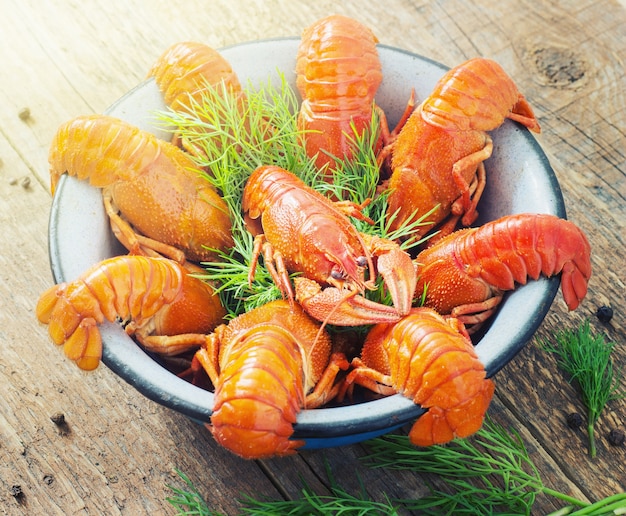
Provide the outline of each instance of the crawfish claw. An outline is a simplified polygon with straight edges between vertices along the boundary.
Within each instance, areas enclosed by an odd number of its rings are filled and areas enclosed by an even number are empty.
[[[417,277],[414,263],[409,255],[398,247],[378,257],[377,264],[378,271],[382,276],[386,287],[389,291],[395,308],[398,313],[403,316],[410,312],[417,282]]]
[[[310,316],[325,323],[340,326],[354,326],[379,323],[390,323],[398,321],[402,316],[396,308],[371,301],[359,295],[355,291],[341,290],[335,287],[328,287],[323,290],[317,282],[303,277],[298,277],[294,279],[296,291],[296,299]]]

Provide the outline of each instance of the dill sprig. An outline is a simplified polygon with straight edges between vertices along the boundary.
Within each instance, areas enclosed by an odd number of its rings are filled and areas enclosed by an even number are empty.
[[[161,115],[162,122],[169,126],[191,147],[196,150],[194,158],[206,172],[206,180],[220,192],[228,207],[231,220],[234,245],[227,253],[216,250],[220,261],[203,263],[206,273],[203,278],[213,283],[231,318],[282,296],[262,262],[258,264],[255,278],[252,284],[248,284],[248,272],[253,251],[253,237],[246,229],[241,206],[244,186],[252,172],[261,165],[275,165],[290,171],[299,176],[314,177],[314,162],[308,158],[301,142],[301,132],[297,127],[297,96],[281,74],[278,86],[269,81],[257,89],[248,83],[243,96],[233,94],[222,86],[205,85],[205,90],[199,101],[190,98],[187,111],[169,111]]]
[[[262,262],[258,264],[256,275],[251,285],[248,281],[248,271],[253,252],[253,238],[246,229],[241,206],[242,193],[247,180],[254,170],[262,165],[276,165],[293,173],[310,186],[325,195],[363,205],[363,214],[373,220],[373,225],[354,218],[353,222],[358,231],[394,240],[405,240],[404,248],[418,244],[408,238],[429,214],[418,217],[394,231],[390,230],[391,219],[387,215],[387,192],[379,190],[379,171],[375,148],[379,133],[378,111],[373,110],[371,129],[360,133],[353,127],[354,136],[348,139],[353,148],[351,160],[335,158],[332,181],[324,181],[325,170],[315,168],[315,157],[309,158],[302,143],[303,131],[298,128],[298,98],[283,75],[279,74],[278,87],[270,80],[258,87],[248,84],[242,96],[233,94],[222,86],[205,85],[205,91],[199,101],[190,96],[186,111],[169,111],[159,116],[164,125],[173,129],[188,146],[193,149],[197,164],[206,171],[206,178],[220,193],[227,203],[231,219],[234,247],[226,252],[215,250],[219,257],[218,262],[203,263],[206,273],[201,277],[213,283],[231,318],[280,297],[280,293]],[[368,298],[378,302],[391,303],[380,281],[378,290],[366,293]]]
[[[420,448],[412,446],[405,435],[390,435],[375,439],[368,443],[371,453],[363,459],[372,467],[411,471],[426,474],[438,475],[453,492],[449,493],[431,488],[431,495],[414,501],[404,500],[404,504],[412,510],[418,510],[425,514],[491,514],[496,513],[529,514],[537,494],[544,489],[537,469],[530,459],[518,432],[509,432],[487,417],[482,429],[470,439],[458,439],[449,444]]]
[[[592,458],[596,456],[595,431],[595,426],[601,414],[608,402],[625,397],[626,392],[620,385],[622,374],[621,370],[615,370],[611,355],[616,343],[606,341],[603,335],[595,335],[591,333],[589,321],[585,320],[576,330],[564,330],[557,333],[554,338],[554,342],[538,339],[538,345],[546,352],[554,353],[557,357],[557,365],[569,375],[569,380],[578,386],[582,399],[583,404],[587,410],[587,427],[589,446],[589,454]]]
[[[241,514],[258,516],[279,514],[296,515],[360,514],[393,515],[406,511],[427,515],[466,514],[479,516],[484,514],[515,515],[530,514],[538,494],[554,497],[568,505],[548,516],[595,516],[624,513],[626,509],[626,493],[612,495],[593,503],[585,502],[545,486],[518,433],[504,428],[487,417],[482,428],[470,438],[456,440],[448,444],[419,448],[411,444],[407,436],[392,434],[366,441],[370,453],[362,459],[368,467],[400,470],[420,474],[432,475],[448,487],[445,491],[430,486],[430,494],[419,499],[406,499],[373,501],[363,486],[356,496],[341,488],[334,479],[328,463],[326,467],[330,494],[320,496],[304,484],[301,497],[290,500],[259,500],[246,496],[239,500],[242,505]],[[215,516],[188,478],[179,472],[190,490],[170,488],[178,495],[167,500],[183,514]]]
[[[166,497],[166,501],[172,505],[177,511],[177,515],[216,516],[221,516],[221,513],[211,510],[196,487],[186,474],[179,469],[175,469],[175,471],[185,484],[187,488],[180,488],[170,485],[165,485],[173,492],[173,496]]]

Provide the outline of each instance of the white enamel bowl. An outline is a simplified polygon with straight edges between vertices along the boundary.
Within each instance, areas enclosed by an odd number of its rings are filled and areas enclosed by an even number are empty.
[[[545,155],[530,132],[515,123],[506,120],[502,127],[492,133],[494,144],[493,156],[486,162],[488,185],[479,206],[481,223],[504,215],[525,212],[547,213],[566,217],[559,185]],[[71,281],[98,261],[124,252],[111,233],[99,190],[73,178],[62,176],[53,200],[49,230],[49,247],[51,266],[56,282]],[[149,398],[200,422],[209,422],[212,411],[213,395],[178,378],[155,361],[131,340],[118,325],[106,323],[102,328],[104,346],[103,361],[114,372]],[[386,433],[420,416],[424,411],[403,396],[395,395],[387,398],[339,408],[325,408],[302,411],[298,417],[293,438],[306,440],[306,448],[323,448],[354,443]],[[532,282],[507,295],[501,308],[476,346],[477,352],[491,377],[514,357],[532,336],[547,313],[558,289],[559,278]],[[384,78],[376,99],[386,112],[392,127],[404,109],[413,87],[418,99],[425,98],[447,68],[423,57],[390,47],[379,46]],[[222,49],[221,53],[230,62],[243,84],[262,84],[270,78],[278,84],[280,70],[291,84],[295,85],[295,60],[299,39],[290,38],[246,43]],[[164,138],[170,136],[158,130],[155,113],[165,109],[161,96],[152,80],[139,85],[110,107],[106,113],[123,119]]]

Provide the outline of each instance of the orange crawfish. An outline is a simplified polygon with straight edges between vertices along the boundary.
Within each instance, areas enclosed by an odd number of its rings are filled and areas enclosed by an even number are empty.
[[[371,125],[375,94],[382,80],[381,66],[376,47],[378,41],[370,29],[353,19],[339,15],[332,15],[317,21],[303,32],[296,63],[296,85],[303,98],[298,120],[299,126],[304,131],[305,147],[310,158],[316,155],[316,165],[320,169],[328,164],[332,170],[335,158],[345,159],[351,156],[355,134],[360,134]],[[388,133],[382,110],[377,110],[381,117],[381,127],[384,134]]]
[[[352,363],[354,369],[347,375],[341,395],[355,383],[383,395],[400,393],[427,410],[414,424],[409,434],[410,441],[419,447],[445,443],[457,437],[466,437],[479,430],[494,393],[495,385],[491,380],[486,378],[486,373],[462,324],[454,318],[445,318],[430,308],[413,308],[409,314],[395,324],[379,324],[373,327],[366,338],[360,358],[354,359]]]
[[[48,325],[49,335],[55,344],[62,345],[66,356],[75,361],[82,370],[93,370],[99,365],[102,352],[102,343],[98,325],[107,320],[112,322],[119,318],[124,322],[126,332],[134,336],[146,349],[163,354],[177,354],[205,343],[205,336],[221,323],[226,312],[211,286],[189,274],[189,270],[169,259],[138,256],[119,256],[99,262],[73,282],[55,285],[41,295],[36,308],[36,314],[40,322]],[[198,266],[193,272],[201,271]]]
[[[196,353],[193,367],[202,366],[209,376],[215,388],[215,401],[209,429],[220,444],[241,457],[253,459],[293,454],[303,441],[290,440],[297,415],[302,408],[315,408],[331,400],[338,390],[333,381],[340,369],[347,369],[349,365],[342,353],[332,353],[332,343],[327,333],[297,305],[280,300],[269,303],[237,317],[225,325],[220,325],[207,340],[207,344]]]
[[[512,80],[495,61],[476,57],[452,69],[440,79],[431,94],[413,112],[394,141],[382,153],[391,153],[392,174],[389,183],[389,216],[395,215],[391,225],[394,230],[416,214],[421,216],[433,210],[426,220],[432,224],[418,228],[415,235],[416,240],[441,223],[441,235],[451,232],[459,220],[466,226],[472,224],[477,216],[476,206],[482,194],[486,180],[483,161],[491,155],[493,146],[491,138],[487,132],[500,126],[507,117],[539,133],[540,128],[531,108]]]
[[[204,44],[196,42],[179,42],[169,47],[158,59],[150,69],[147,77],[154,77],[156,83],[163,95],[165,103],[174,111],[191,113],[197,116],[201,116],[201,110],[194,110],[194,106],[202,106],[208,88],[214,88],[220,96],[225,95],[231,95],[243,114],[245,97],[239,79],[229,63],[219,52]],[[175,133],[172,140],[174,144],[179,145],[196,156],[204,156],[203,152],[198,145]]]
[[[163,95],[165,103],[172,109],[185,111],[189,109],[192,103],[200,104],[207,85],[217,86],[223,85],[227,91],[237,94],[241,93],[241,86],[238,78],[231,66],[218,52],[205,44],[194,42],[179,42],[169,47],[158,59],[150,69],[147,77],[154,77],[157,84]]]
[[[416,258],[418,277],[416,295],[420,295],[426,286],[425,304],[444,314],[451,314],[468,325],[480,323],[490,316],[501,300],[504,292],[515,288],[516,284],[525,284],[529,278],[536,279],[542,274],[549,277],[560,273],[562,293],[568,308],[573,311],[585,296],[592,270],[590,258],[590,245],[584,233],[572,222],[547,214],[517,214],[503,217],[479,227],[461,229],[443,238],[431,247],[422,251]]]
[[[294,296],[288,272],[302,272],[304,278],[297,278],[296,288],[303,287],[298,298],[307,312],[320,320],[339,325],[352,325],[396,320],[410,310],[416,281],[415,268],[409,255],[393,242],[377,237],[369,237],[358,232],[345,213],[362,218],[361,206],[346,202],[333,202],[311,188],[293,174],[276,166],[261,166],[253,172],[244,189],[242,203],[247,228],[255,237],[254,253],[251,263],[249,281],[253,280],[257,261],[262,252],[265,264],[284,297],[293,300]],[[376,272],[373,256],[377,258],[376,267],[391,295],[395,307],[387,306],[367,300],[358,294],[375,287]],[[369,278],[365,280],[365,269],[369,270]],[[330,288],[319,291],[322,285]]]
[[[126,248],[134,254],[165,255],[183,263],[185,258],[195,261],[213,261],[217,259],[214,249],[227,249],[233,245],[230,221],[227,204],[203,177],[190,156],[179,148],[119,119],[104,115],[89,115],[78,117],[62,125],[53,139],[49,155],[51,186],[53,194],[60,175],[66,172],[81,179],[88,178],[92,185],[103,188],[103,200],[114,234]]]

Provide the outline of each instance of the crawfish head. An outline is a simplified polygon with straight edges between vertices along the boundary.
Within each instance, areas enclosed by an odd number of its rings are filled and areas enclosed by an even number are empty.
[[[361,236],[340,207],[311,188],[293,174],[276,166],[265,166],[257,169],[250,177],[244,190],[242,202],[247,228],[257,238],[253,263],[262,252],[267,264],[276,263],[277,274],[274,278],[276,283],[285,287],[286,272],[298,272],[321,284],[361,291],[372,286],[364,280],[364,266],[368,267],[372,277],[373,265],[371,257]],[[282,268],[286,270],[283,279],[276,279],[283,274]]]

